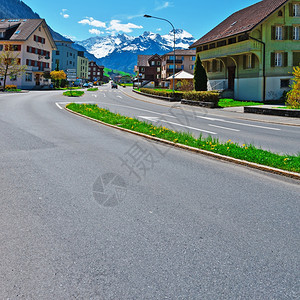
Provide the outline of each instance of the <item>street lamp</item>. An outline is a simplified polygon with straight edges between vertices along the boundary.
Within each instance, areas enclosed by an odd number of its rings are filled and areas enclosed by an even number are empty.
[[[144,15],[145,18],[153,18],[165,21],[167,22],[172,26],[174,35],[174,43],[173,48],[174,52],[173,63],[173,92],[174,94],[175,86],[175,57],[176,59],[175,52],[175,29],[173,25],[169,20],[162,18],[148,15]]]

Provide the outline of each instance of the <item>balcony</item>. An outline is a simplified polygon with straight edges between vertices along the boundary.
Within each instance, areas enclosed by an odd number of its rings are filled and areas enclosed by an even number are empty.
[[[167,59],[166,63],[167,61],[167,64],[174,64],[174,60]],[[184,62],[180,59],[181,60],[176,59],[175,62],[175,64],[181,64]]]
[[[183,70],[180,68],[176,68],[175,70],[175,74]],[[173,75],[173,69],[168,68],[166,71],[169,73],[172,73]]]

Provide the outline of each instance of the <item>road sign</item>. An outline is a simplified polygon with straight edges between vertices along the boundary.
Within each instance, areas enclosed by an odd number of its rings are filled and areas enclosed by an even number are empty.
[[[66,73],[67,77],[67,81],[75,81],[77,79],[76,70],[77,69],[67,69],[67,75]]]

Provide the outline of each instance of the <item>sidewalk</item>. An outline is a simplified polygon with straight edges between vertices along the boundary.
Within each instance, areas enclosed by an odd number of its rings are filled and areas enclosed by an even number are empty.
[[[216,108],[212,109],[185,105],[178,102],[170,102],[141,95],[133,92],[131,88],[125,88],[119,90],[128,96],[137,100],[164,106],[171,107],[175,106],[182,109],[189,111],[195,111],[203,114],[204,110],[207,114],[216,116],[240,119],[275,124],[294,126],[300,126],[300,118],[285,117],[265,115],[254,114],[250,113],[244,113],[244,107],[240,107]],[[269,107],[273,107],[275,105],[266,105]]]

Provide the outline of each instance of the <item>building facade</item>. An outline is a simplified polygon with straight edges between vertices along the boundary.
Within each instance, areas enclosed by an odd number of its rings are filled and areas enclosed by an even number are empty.
[[[196,57],[196,51],[195,49],[191,49],[189,50],[175,50],[175,74],[181,71],[184,71],[193,74]],[[165,80],[169,77],[173,75],[174,63],[174,51],[167,53],[162,56],[162,73],[161,71],[162,85],[167,87],[170,83]]]
[[[104,66],[100,66],[95,63],[97,62],[91,61],[89,62],[88,77],[90,82],[101,81],[103,81]]]
[[[51,34],[44,19],[2,19],[0,22],[0,51],[4,50],[6,45],[10,45],[14,51],[19,53],[18,57],[20,65],[27,65],[26,73],[19,77],[7,78],[6,85],[17,85],[18,88],[25,89],[39,88],[50,85],[50,80],[44,77],[44,72],[50,72],[52,65],[51,60],[52,52],[56,47]],[[1,86],[4,78],[0,78]]]
[[[78,51],[77,62],[77,76],[82,82],[82,83],[86,82],[89,78],[88,76],[89,60],[85,57],[84,56],[84,51]]]
[[[69,40],[65,39],[67,40],[55,40],[56,48],[57,48],[52,54],[52,70],[63,70],[66,74],[68,69],[75,70],[76,73],[77,71],[77,63],[78,51],[72,48],[73,41]]]
[[[200,57],[207,72],[209,83],[209,89],[219,90],[232,89],[235,99],[262,101],[280,99],[284,91],[289,88],[291,75],[294,66],[298,66],[300,62],[300,0],[264,0],[233,14],[204,36],[194,43],[190,48],[195,48]]]
[[[155,87],[159,85],[161,78],[161,65],[162,61],[161,57],[157,54],[153,55],[138,55],[137,68],[136,68],[138,75],[138,79],[139,81],[142,85],[155,86]]]

